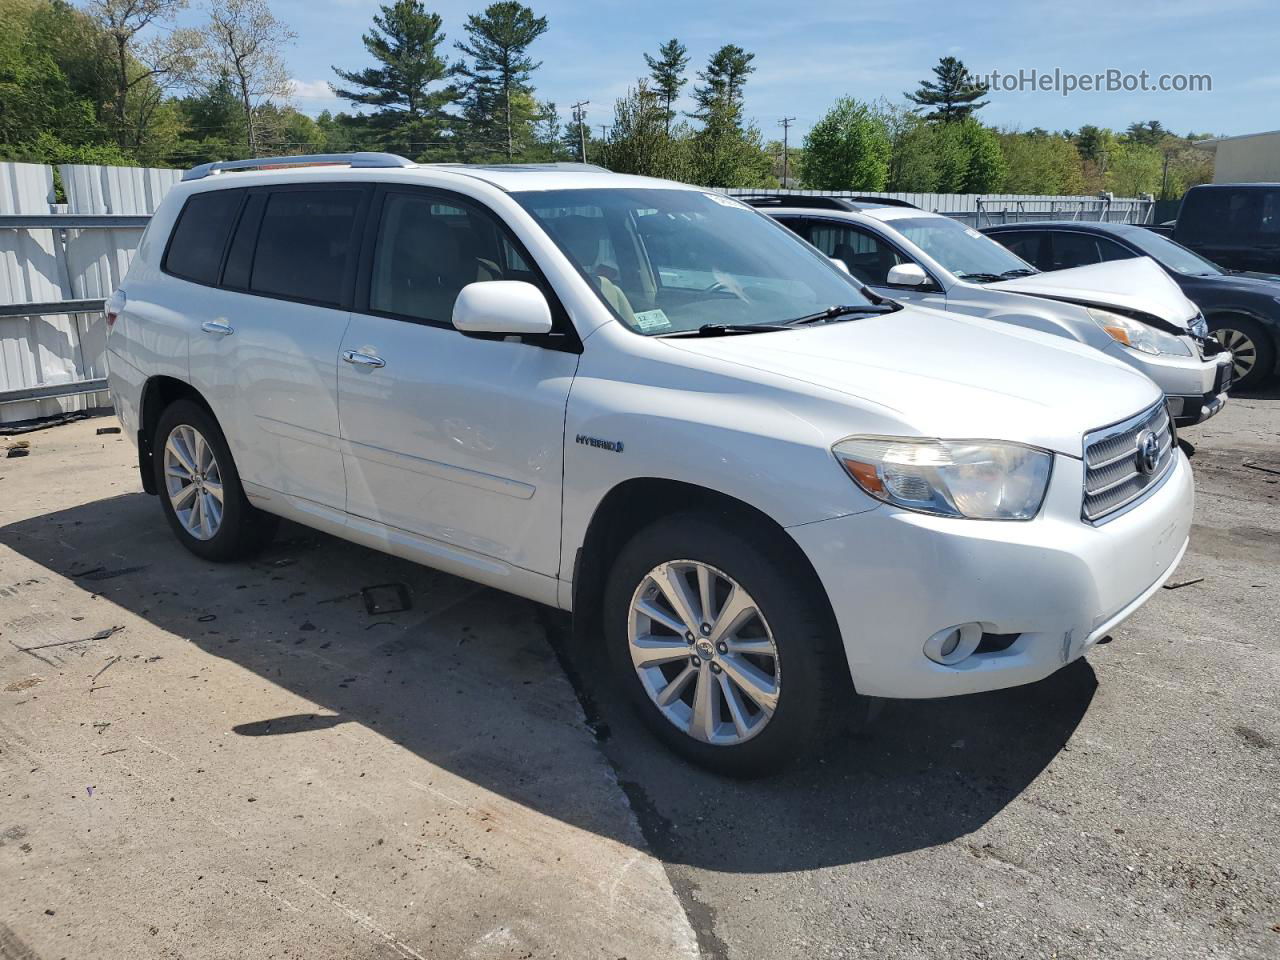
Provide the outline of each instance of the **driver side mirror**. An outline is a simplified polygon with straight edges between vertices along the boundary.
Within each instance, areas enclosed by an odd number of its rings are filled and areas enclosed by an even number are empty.
[[[889,286],[922,287],[930,284],[930,279],[922,267],[915,263],[908,262],[893,266],[888,272],[886,281]]]
[[[552,331],[552,318],[549,304],[542,291],[532,284],[522,281],[495,280],[474,282],[464,286],[453,305],[452,324],[460,332],[508,335],[527,335],[546,334]]]

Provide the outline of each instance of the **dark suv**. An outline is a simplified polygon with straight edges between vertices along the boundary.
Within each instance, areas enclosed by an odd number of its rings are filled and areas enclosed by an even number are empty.
[[[1257,183],[1253,184],[1213,184],[1194,187],[1184,196],[1173,232],[1173,239],[1230,270],[1280,274],[1280,183]]]

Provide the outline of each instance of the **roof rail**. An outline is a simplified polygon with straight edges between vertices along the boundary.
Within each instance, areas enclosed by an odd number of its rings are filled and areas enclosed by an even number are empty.
[[[512,171],[566,171],[589,172],[611,172],[605,167],[596,164],[567,161],[500,162],[496,161],[487,163],[447,162],[430,163],[430,166],[460,169]]]
[[[849,211],[855,211],[859,209],[857,204],[847,198],[799,194],[763,194],[759,195],[737,196],[733,198],[755,207],[765,207],[778,206]]]
[[[850,196],[842,198],[856,203],[882,205],[915,209],[921,209],[917,205],[903,199],[887,197],[867,196]]]
[[[220,174],[226,171],[264,169],[292,166],[337,165],[347,165],[353,168],[411,168],[417,166],[414,162],[396,154],[371,152],[356,152],[352,153],[322,154],[276,157],[267,157],[230,161],[218,161],[195,166],[182,175],[182,181],[196,180]]]

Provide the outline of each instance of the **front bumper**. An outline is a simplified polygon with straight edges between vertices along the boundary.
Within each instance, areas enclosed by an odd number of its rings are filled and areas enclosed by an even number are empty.
[[[1197,355],[1193,357],[1143,354],[1114,342],[1106,351],[1144,373],[1162,389],[1168,399],[1171,412],[1178,426],[1190,426],[1208,420],[1223,408],[1231,382],[1232,360],[1230,353],[1226,351],[1203,357]]]
[[[789,528],[789,532],[806,552],[825,587],[839,625],[855,687],[863,695],[899,698],[933,698],[998,689],[1040,680],[1074,660],[1138,609],[1174,571],[1186,548],[1191,524],[1193,491],[1190,465],[1180,451],[1173,469],[1157,489],[1135,507],[1095,526],[1080,520],[1083,468],[1079,460],[1057,456],[1046,502],[1038,519],[1027,522],[974,521],[936,517],[885,507],[861,514]],[[925,640],[940,630],[978,622],[986,635],[1017,636],[1008,647],[975,653],[951,667],[934,662],[923,654]]]

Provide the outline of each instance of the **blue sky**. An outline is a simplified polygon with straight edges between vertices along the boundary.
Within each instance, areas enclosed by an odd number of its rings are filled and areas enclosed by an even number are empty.
[[[1074,129],[1087,122],[1120,129],[1137,120],[1158,119],[1177,132],[1204,131],[1231,135],[1280,128],[1280,55],[1280,4],[1275,0],[1166,0],[1156,3],[1086,0],[962,3],[955,0],[868,4],[842,0],[701,2],[666,0],[572,2],[531,0],[535,11],[550,18],[550,29],[531,50],[544,64],[534,77],[539,97],[554,100],[565,115],[574,100],[589,99],[588,118],[593,125],[610,122],[613,102],[645,69],[642,54],[675,35],[690,48],[692,74],[718,46],[732,41],[755,53],[757,70],[746,86],[746,109],[769,139],[779,134],[778,117],[796,116],[793,134],[802,135],[840,95],[901,100],[944,54],[958,56],[976,73],[1036,68],[1086,73],[1107,70],[1210,74],[1213,92],[1177,93],[999,93],[980,114],[987,123],[1014,128]],[[368,63],[360,38],[378,4],[372,0],[274,0],[273,8],[299,35],[286,54],[297,92],[295,104],[306,113],[345,107],[324,88],[334,64],[353,69]],[[466,15],[481,8],[485,0],[427,4],[443,17],[449,47],[461,37]]]

